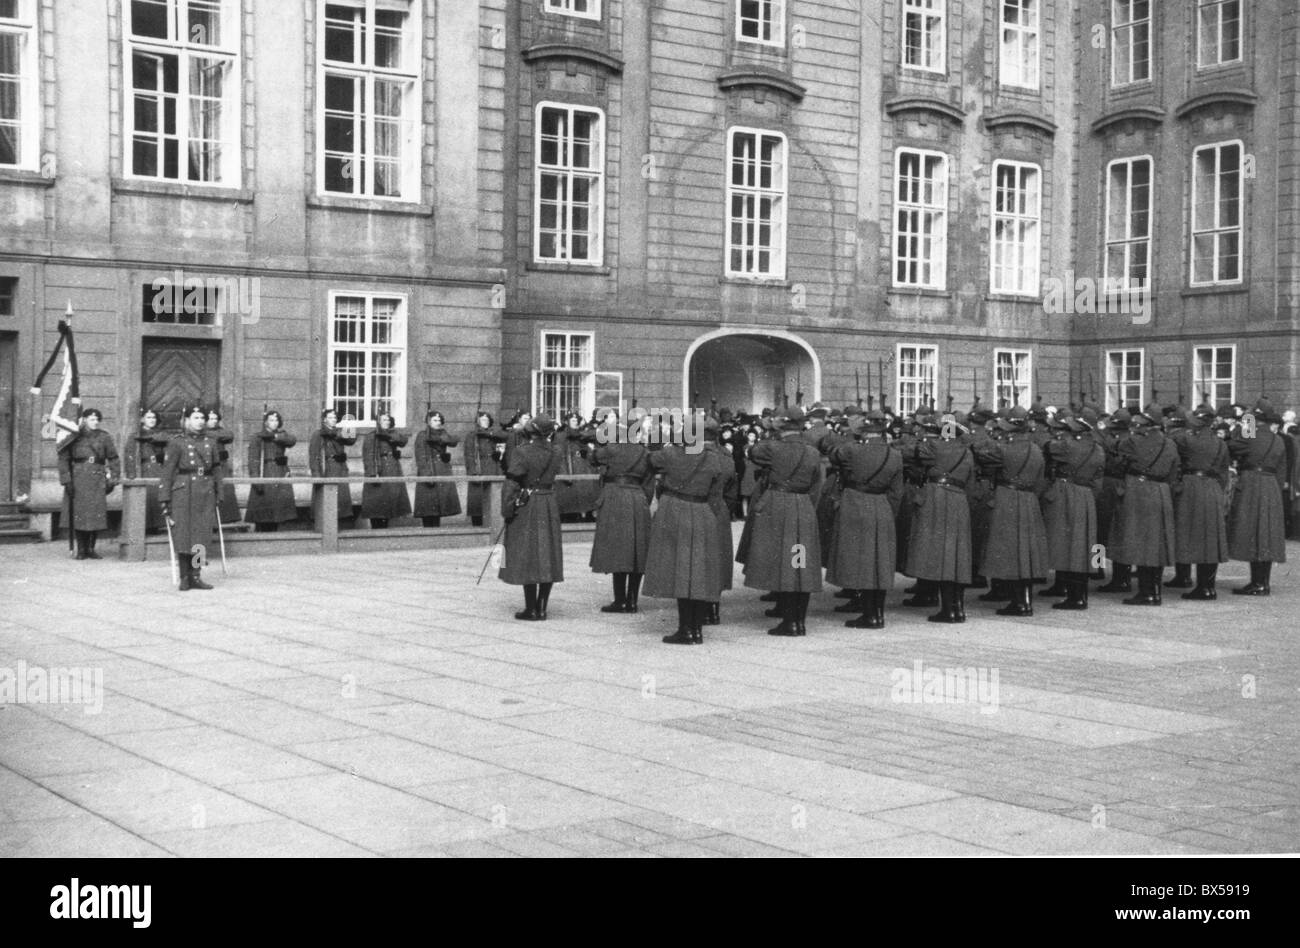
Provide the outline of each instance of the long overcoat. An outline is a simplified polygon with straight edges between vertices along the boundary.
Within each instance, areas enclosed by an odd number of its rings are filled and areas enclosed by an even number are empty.
[[[1226,497],[1224,490],[1227,484],[1230,457],[1226,443],[1208,426],[1180,431],[1172,436],[1180,455],[1181,475],[1173,500],[1175,515],[1175,558],[1177,563],[1192,564],[1222,563],[1229,559],[1226,525]]]
[[[726,464],[720,453],[706,450],[689,453],[682,445],[670,444],[649,455],[650,464],[661,479],[659,504],[653,518],[643,591],[647,596],[718,602],[723,586],[718,521],[711,501],[717,482],[726,475]]]
[[[93,431],[84,428],[65,442],[59,449],[58,462],[60,481],[65,487],[64,517],[73,530],[95,532],[107,529],[107,493],[120,474],[118,453],[111,437],[101,429]]]
[[[1229,549],[1231,559],[1252,562],[1285,562],[1285,530],[1282,503],[1282,487],[1285,475],[1285,448],[1281,437],[1262,424],[1257,427],[1253,438],[1245,438],[1238,430],[1227,443],[1232,459],[1236,461],[1239,475],[1231,506],[1229,521]]]
[[[893,588],[896,566],[895,509],[901,500],[903,483],[903,458],[899,452],[882,440],[870,442],[845,442],[834,447],[830,454],[831,463],[836,470],[841,492],[828,548],[826,580],[831,584],[854,590],[887,590]]]
[[[1047,442],[1045,449],[1049,471],[1050,483],[1042,498],[1042,511],[1048,546],[1048,558],[1051,569],[1062,572],[1092,573],[1093,547],[1097,544],[1096,492],[1100,489],[1106,462],[1104,449],[1087,432]]]
[[[506,473],[509,482],[502,499],[508,521],[504,536],[504,560],[498,574],[501,581],[514,585],[563,582],[563,558],[562,531],[554,487],[560,460],[547,440],[535,439],[529,442],[521,442],[511,451]],[[518,500],[525,496],[527,501],[516,507]]]
[[[296,438],[284,430],[271,431],[264,429],[249,441],[247,453],[248,471],[250,477],[265,478],[287,478],[289,474],[288,449],[297,443]],[[249,523],[287,523],[297,519],[297,509],[292,485],[257,485],[251,488],[245,518]]]
[[[766,487],[755,505],[751,538],[745,561],[745,583],[747,587],[778,592],[819,592],[822,587],[820,538],[816,518],[815,502],[822,479],[822,456],[800,436],[800,432],[784,432],[780,438],[761,442],[753,448],[750,460],[765,475]]]
[[[651,532],[650,501],[653,495],[653,472],[648,451],[644,445],[635,443],[612,443],[598,446],[593,453],[593,461],[603,476],[602,492],[597,505],[597,519],[590,560],[591,569],[598,573],[644,573]]]

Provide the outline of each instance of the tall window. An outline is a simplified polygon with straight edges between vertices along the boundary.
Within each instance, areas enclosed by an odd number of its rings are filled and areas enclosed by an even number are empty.
[[[937,399],[936,385],[937,373],[937,348],[932,346],[921,346],[899,345],[898,350],[898,386],[896,394],[896,409],[902,413],[910,413],[922,406],[929,406],[932,399]]]
[[[375,421],[380,413],[390,412],[399,427],[405,424],[406,402],[406,298],[366,294],[330,293],[332,332],[329,350],[330,368],[330,404],[342,415],[351,414],[361,421]]]
[[[0,316],[13,316],[15,311],[15,298],[17,290],[17,278],[11,277],[0,277]]]
[[[1152,160],[1146,156],[1112,161],[1107,170],[1106,211],[1105,286],[1109,292],[1118,292],[1144,289],[1148,286],[1151,246],[1151,208]]]
[[[37,41],[34,0],[0,0],[0,167],[15,167],[34,170],[38,163],[39,113],[37,107]]]
[[[545,8],[546,12],[561,14],[579,18],[600,19],[600,0],[546,0]]]
[[[1033,295],[1038,293],[1041,249],[1040,229],[1041,207],[1041,171],[1036,165],[1004,161],[994,163],[992,223],[991,288],[993,292],[1014,294]]]
[[[946,285],[946,248],[948,189],[947,156],[940,153],[901,149],[897,153],[895,183],[895,231],[893,260],[895,285],[943,289]]]
[[[1112,24],[1111,37],[1112,59],[1112,84],[1121,85],[1144,81],[1150,79],[1151,59],[1151,0],[1112,0]]]
[[[1195,149],[1193,164],[1192,249],[1192,286],[1241,282],[1242,230],[1242,164],[1243,144],[1237,141],[1208,145]]]
[[[534,229],[535,261],[599,265],[603,258],[604,136],[603,114],[597,110],[543,103],[537,111]]]
[[[594,337],[589,333],[543,332],[542,337],[541,370],[537,375],[534,412],[546,412],[557,420],[570,411],[577,411],[590,418],[594,389]]]
[[[784,12],[785,0],[737,0],[737,12],[736,21],[737,39],[782,47],[785,43],[784,20]]]
[[[240,181],[241,101],[238,0],[129,0],[126,47],[126,130],[128,175],[134,177],[238,187]]]
[[[1028,350],[1016,350],[998,349],[994,355],[994,377],[995,381],[994,400],[995,407],[1019,405],[1026,408],[1030,406],[1033,395],[1031,382],[1032,378],[1032,353]]]
[[[1039,0],[1001,0],[1000,82],[1005,85],[1037,89],[1039,85]]]
[[[1192,404],[1198,404],[1203,400],[1216,407],[1236,402],[1235,383],[1235,345],[1221,346],[1197,347],[1194,351]]]
[[[728,186],[727,255],[727,276],[784,278],[785,268],[787,166],[785,158],[786,140],[782,134],[734,127],[730,133]]]
[[[1198,66],[1210,67],[1242,60],[1242,0],[1198,0]]]
[[[1107,352],[1106,379],[1106,411],[1111,412],[1131,404],[1143,405],[1144,362],[1142,350],[1112,350]]]
[[[421,138],[421,17],[419,0],[321,0],[317,102],[318,176],[322,193],[417,202],[420,198]]]
[[[946,0],[903,0],[903,39],[902,62],[905,67],[941,72],[945,72],[946,22]]]

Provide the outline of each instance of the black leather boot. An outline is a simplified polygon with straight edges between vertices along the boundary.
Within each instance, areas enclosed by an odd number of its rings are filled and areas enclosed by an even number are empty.
[[[675,633],[661,638],[665,644],[683,645],[694,644],[694,635],[692,630],[693,614],[693,604],[692,600],[677,598],[679,625]]]
[[[1054,575],[1054,582],[1049,586],[1037,592],[1037,596],[1045,598],[1061,598],[1069,595],[1068,582],[1068,574],[1058,570]]]
[[[862,614],[858,618],[845,621],[844,626],[851,628],[861,628],[874,629],[883,627],[883,604],[885,594],[883,590],[866,590],[861,593]]]
[[[703,644],[702,628],[708,621],[711,603],[703,600],[693,600],[693,621],[691,629],[692,644]]]
[[[1008,604],[997,611],[998,615],[1010,617],[1033,617],[1032,598],[1032,582],[1028,580],[1007,581],[1011,587],[1012,597]]]
[[[547,611],[549,603],[549,597],[554,583],[543,583],[538,585],[537,606],[537,613],[539,621],[547,619]]]
[[[847,614],[864,612],[866,608],[865,599],[867,592],[859,590],[853,592],[853,596],[843,603],[834,607],[833,611],[837,613],[845,613]]]
[[[1058,610],[1086,610],[1088,606],[1088,573],[1067,573],[1066,578],[1066,597],[1063,601],[1053,604],[1050,608]]]
[[[1266,596],[1270,594],[1269,583],[1269,574],[1271,570],[1271,563],[1252,561],[1250,565],[1250,581],[1246,586],[1233,589],[1233,595]]]
[[[788,637],[800,636],[798,614],[799,606],[797,593],[781,593],[781,599],[778,605],[781,611],[782,622],[768,632],[769,635]]]
[[[954,614],[958,623],[963,623],[966,621],[965,600],[965,586],[960,583],[953,583],[953,596]]]
[[[516,620],[531,621],[536,621],[539,619],[537,605],[537,584],[525,584],[523,588],[525,600],[525,610],[515,613]]]
[[[85,531],[75,531],[75,548],[76,550],[74,560],[84,560],[88,558],[86,548]]]
[[[637,613],[639,608],[639,592],[644,573],[628,573],[626,606],[624,611],[628,613]]]
[[[1100,593],[1126,593],[1132,591],[1131,577],[1132,569],[1131,565],[1115,562],[1113,566],[1113,574],[1110,582],[1094,590]]]
[[[902,591],[904,595],[909,596],[914,595],[923,590],[923,581],[918,580],[910,586],[903,589]]]
[[[1156,591],[1156,583],[1159,576],[1163,571],[1161,567],[1149,567],[1141,566],[1136,569],[1138,581],[1138,593],[1131,597],[1124,599],[1123,603],[1127,605],[1156,606],[1160,605],[1160,600]]]
[[[86,539],[86,558],[93,560],[101,560],[103,557],[95,551],[97,536],[97,531],[89,531],[85,533]]]
[[[201,579],[201,572],[200,568],[191,566],[190,571],[190,588],[194,590],[201,590],[208,591],[215,588]]]
[[[939,611],[927,617],[927,622],[942,623],[957,623],[955,607],[953,599],[953,588],[955,584],[948,582],[940,582],[938,585],[939,589],[940,607]]]
[[[802,592],[794,594],[796,598],[795,606],[798,636],[806,635],[806,618],[811,598],[811,593],[807,592]]]
[[[179,566],[179,580],[178,591],[189,591],[191,588],[190,565],[182,559]]]
[[[919,588],[915,594],[901,603],[903,606],[914,607],[934,607],[939,605],[939,592],[937,583],[927,580],[920,580],[917,584]]]
[[[613,574],[614,601],[609,604],[601,607],[600,611],[607,613],[622,613],[627,611],[627,583],[628,577],[627,573],[618,572]]]
[[[985,602],[1008,602],[1014,599],[1013,583],[1007,580],[993,579],[990,583],[989,591],[979,596],[979,600]]]
[[[1193,583],[1191,578],[1192,564],[1188,563],[1175,563],[1175,577],[1163,585],[1169,588],[1193,588]]]
[[[1216,582],[1218,563],[1196,564],[1196,586],[1189,592],[1182,594],[1181,598],[1185,600],[1193,600],[1208,601],[1217,600]]]
[[[778,603],[780,594],[773,591],[769,591],[758,598],[760,602],[774,603]]]
[[[853,600],[859,595],[858,591],[846,588],[843,588],[834,593],[834,598]]]

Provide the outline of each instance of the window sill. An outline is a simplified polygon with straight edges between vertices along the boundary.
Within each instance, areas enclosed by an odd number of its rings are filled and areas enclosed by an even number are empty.
[[[328,195],[314,195],[307,198],[307,207],[311,209],[324,210],[337,210],[362,213],[372,213],[427,217],[433,214],[433,204],[393,201],[378,199]]]
[[[255,202],[253,190],[212,186],[202,186],[175,182],[119,178],[115,176],[112,180],[112,194],[141,195],[175,197],[229,203],[251,204]]]
[[[1244,294],[1248,293],[1248,286],[1243,282],[1202,286],[1186,287],[1180,291],[1180,296],[1185,298],[1189,297]]]
[[[56,181],[54,176],[46,176],[40,172],[8,167],[0,168],[0,184],[11,184],[42,188],[53,187]]]
[[[1008,303],[1026,303],[1041,304],[1044,296],[1040,293],[1030,294],[1016,294],[1004,292],[988,292],[984,297],[985,301],[991,302]]]
[[[889,295],[900,297],[927,297],[953,299],[953,291],[945,289],[914,287],[899,287],[895,286],[888,290]]]
[[[726,285],[770,289],[790,289],[794,284],[787,278],[767,277],[723,276],[718,279],[719,285]]]
[[[612,274],[612,268],[606,266],[556,263],[541,263],[533,262],[525,265],[525,269],[530,272],[601,276],[608,276]]]

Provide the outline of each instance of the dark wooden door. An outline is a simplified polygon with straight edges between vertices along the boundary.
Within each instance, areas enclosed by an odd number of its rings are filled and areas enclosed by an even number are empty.
[[[205,407],[218,406],[220,397],[221,342],[147,338],[143,342],[143,373],[140,408],[160,411],[160,427],[175,429],[180,428],[180,413],[185,406],[199,404]]]
[[[12,500],[14,484],[15,432],[17,404],[16,351],[16,334],[0,334],[0,501]]]

